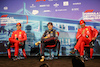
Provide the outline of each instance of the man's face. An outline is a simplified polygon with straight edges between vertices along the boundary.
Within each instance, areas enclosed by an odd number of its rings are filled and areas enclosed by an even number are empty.
[[[16,26],[17,30],[20,30],[22,28],[20,27],[22,26],[18,25]]]
[[[83,28],[85,27],[85,23],[84,23],[80,25],[82,29]]]
[[[52,30],[53,26],[54,25],[49,24],[48,27],[49,30]]]

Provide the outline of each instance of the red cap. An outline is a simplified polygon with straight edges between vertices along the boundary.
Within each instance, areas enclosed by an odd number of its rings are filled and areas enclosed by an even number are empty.
[[[17,23],[16,25],[20,25],[21,27],[21,23]]]
[[[85,24],[84,20],[81,20],[80,23],[81,26],[84,22]]]

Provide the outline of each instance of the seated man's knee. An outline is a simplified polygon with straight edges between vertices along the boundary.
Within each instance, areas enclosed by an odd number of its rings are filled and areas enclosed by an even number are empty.
[[[9,38],[9,41],[11,41],[11,38]]]
[[[15,43],[14,45],[15,47],[19,47],[19,43]]]

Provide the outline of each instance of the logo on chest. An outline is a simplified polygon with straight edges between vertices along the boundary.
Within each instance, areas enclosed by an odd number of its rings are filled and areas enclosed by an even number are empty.
[[[46,35],[50,34],[50,36],[53,36],[53,32],[51,31],[52,32],[47,32]]]
[[[17,34],[15,34],[15,37],[17,37]]]
[[[86,33],[89,34],[91,33],[89,31],[87,27],[86,29]]]
[[[23,36],[22,35],[21,36],[22,32],[19,32],[19,37]]]

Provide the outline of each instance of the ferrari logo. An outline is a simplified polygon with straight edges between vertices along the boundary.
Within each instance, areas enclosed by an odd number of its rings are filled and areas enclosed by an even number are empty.
[[[85,29],[88,30],[88,28]]]
[[[19,32],[20,35],[22,32]]]
[[[19,22],[18,24],[20,24]]]
[[[83,21],[80,22],[83,23]]]
[[[17,34],[14,35],[17,36]]]

